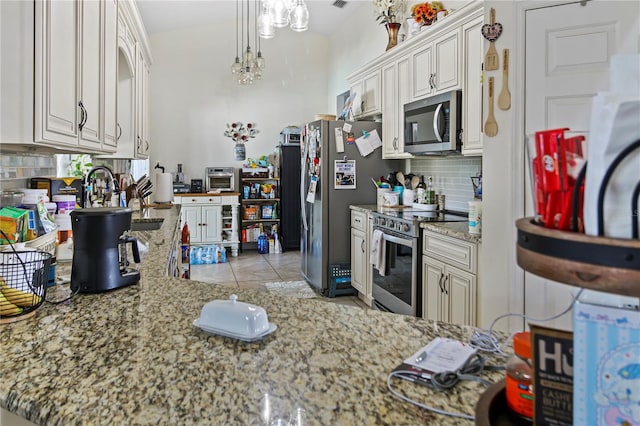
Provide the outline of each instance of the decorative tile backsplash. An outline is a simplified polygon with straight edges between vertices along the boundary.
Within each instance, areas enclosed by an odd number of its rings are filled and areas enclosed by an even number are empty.
[[[463,157],[414,158],[410,160],[410,170],[413,174],[420,175],[424,175],[426,183],[428,176],[433,176],[433,182],[436,192],[445,194],[445,208],[449,210],[469,212],[468,201],[473,200],[474,196],[473,187],[470,177],[475,176],[482,170],[482,157]]]
[[[0,189],[6,189],[21,188],[28,187],[29,178],[39,176],[56,176],[56,161],[54,156],[50,155],[30,155],[14,153],[2,153],[0,156]]]

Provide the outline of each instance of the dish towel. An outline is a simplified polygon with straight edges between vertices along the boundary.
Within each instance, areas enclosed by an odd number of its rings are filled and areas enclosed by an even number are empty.
[[[385,275],[386,264],[385,247],[386,246],[384,241],[383,232],[379,230],[374,230],[373,232],[371,245],[370,250],[370,262],[374,268],[378,270],[381,276]]]

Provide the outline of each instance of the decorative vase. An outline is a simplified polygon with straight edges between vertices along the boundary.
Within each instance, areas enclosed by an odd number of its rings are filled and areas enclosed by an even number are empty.
[[[245,145],[242,143],[236,143],[235,147],[234,148],[234,160],[239,161],[244,161],[246,158],[246,152]]]
[[[397,45],[398,41],[398,33],[401,26],[401,24],[399,23],[387,23],[386,26],[388,34],[388,43],[386,49],[387,50],[388,50]]]

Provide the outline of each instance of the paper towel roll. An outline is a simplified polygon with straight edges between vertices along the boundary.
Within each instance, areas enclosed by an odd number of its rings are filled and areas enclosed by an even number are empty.
[[[173,201],[173,194],[172,177],[171,173],[166,173],[156,172],[156,189],[154,190],[155,194],[155,201],[158,203],[168,203]]]

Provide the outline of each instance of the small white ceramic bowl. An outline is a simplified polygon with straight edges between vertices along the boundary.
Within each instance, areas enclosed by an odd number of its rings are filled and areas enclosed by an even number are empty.
[[[226,300],[214,300],[205,304],[202,309],[199,321],[199,327],[216,331],[239,337],[247,337],[249,338],[259,336],[268,331],[270,326],[267,314],[265,309],[259,306],[247,303],[237,301],[237,295],[233,294]]]
[[[413,208],[418,210],[429,211],[435,211],[437,208],[437,204],[429,204],[413,203]]]

